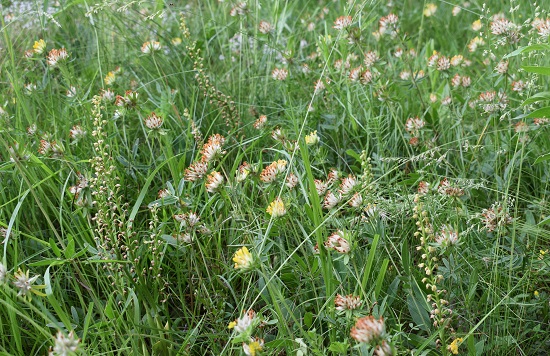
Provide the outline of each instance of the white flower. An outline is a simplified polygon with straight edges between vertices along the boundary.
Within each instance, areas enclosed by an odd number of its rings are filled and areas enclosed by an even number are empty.
[[[53,349],[50,353],[50,355],[66,356],[70,355],[78,350],[78,345],[81,339],[76,339],[75,336],[74,331],[70,332],[67,337],[59,330],[55,339],[55,345]]]

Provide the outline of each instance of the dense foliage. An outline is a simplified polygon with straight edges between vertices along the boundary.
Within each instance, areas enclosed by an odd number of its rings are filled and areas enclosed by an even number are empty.
[[[125,355],[396,355],[401,354],[542,355],[550,349],[549,300],[550,287],[549,246],[550,140],[548,65],[550,26],[548,10],[526,2],[477,1],[463,2],[284,0],[106,1],[94,4],[84,1],[1,1],[0,55],[0,233],[2,252],[0,263],[0,353],[20,355],[120,354]]]

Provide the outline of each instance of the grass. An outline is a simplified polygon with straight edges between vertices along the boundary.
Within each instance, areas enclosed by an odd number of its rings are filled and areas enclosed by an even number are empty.
[[[501,2],[327,1],[209,1],[161,2],[2,1],[0,76],[0,223],[3,253],[0,268],[0,354],[52,354],[129,355],[428,355],[544,355],[549,347],[549,222],[548,61],[550,23],[546,9],[515,1],[503,6]]]

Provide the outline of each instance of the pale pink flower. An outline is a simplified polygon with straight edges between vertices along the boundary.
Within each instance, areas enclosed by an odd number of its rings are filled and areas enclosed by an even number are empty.
[[[368,343],[379,340],[383,336],[385,332],[385,325],[383,317],[376,319],[372,316],[366,316],[358,319],[354,327],[351,328],[350,334],[352,338],[361,343]]]

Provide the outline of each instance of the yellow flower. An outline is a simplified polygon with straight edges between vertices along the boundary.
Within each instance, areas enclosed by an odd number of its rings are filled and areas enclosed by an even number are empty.
[[[243,343],[243,350],[247,356],[254,356],[259,355],[263,348],[264,342],[264,340],[262,339],[257,338],[253,337],[250,343]]]
[[[536,289],[536,291],[534,291],[534,295],[537,299],[539,297],[539,293]]]
[[[105,84],[107,85],[111,85],[115,82],[116,78],[115,74],[113,72],[109,72],[104,79]]]
[[[426,5],[423,12],[424,16],[429,17],[435,14],[436,10],[437,10],[437,6],[435,4],[431,3],[427,4]]]
[[[234,321],[230,322],[228,325],[228,329],[232,329],[238,324]]]
[[[34,42],[33,48],[34,52],[38,54],[42,54],[44,51],[46,46],[46,42],[42,39],[39,40]]]
[[[244,246],[236,252],[233,258],[233,260],[235,263],[234,268],[237,269],[247,269],[251,267],[254,261],[252,254],[249,251],[246,246]]]
[[[313,145],[317,144],[320,140],[318,135],[317,134],[317,130],[316,130],[305,136],[305,143],[308,145]]]
[[[178,37],[176,37],[171,40],[171,41],[174,46],[177,46],[181,44],[182,43],[182,39]]]
[[[284,203],[280,198],[276,198],[269,206],[266,210],[266,212],[272,216],[273,218],[277,218],[285,215],[287,211],[286,210]]]
[[[479,19],[473,22],[471,28],[472,26],[472,30],[477,31],[478,31],[482,28],[482,24],[480,20]]]
[[[452,354],[457,355],[459,346],[462,343],[463,339],[461,338],[456,338],[456,339],[452,341],[450,345],[449,344],[448,349]]]

